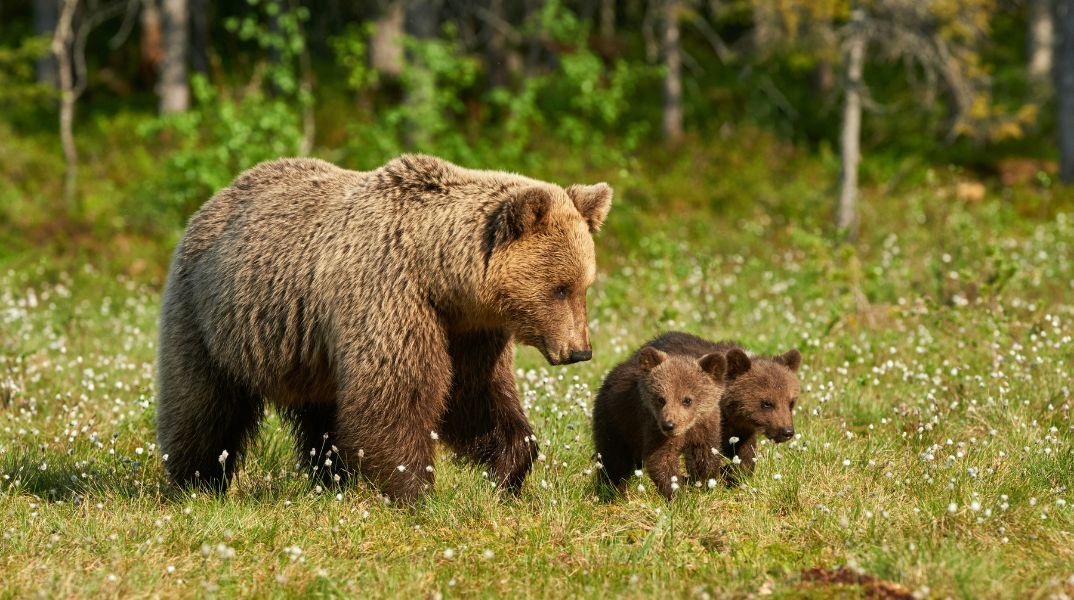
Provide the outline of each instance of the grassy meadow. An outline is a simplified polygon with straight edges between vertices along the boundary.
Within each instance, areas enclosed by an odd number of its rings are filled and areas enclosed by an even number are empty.
[[[518,384],[543,452],[519,498],[501,498],[477,467],[439,453],[436,490],[414,509],[389,506],[365,483],[332,490],[311,486],[283,424],[271,411],[233,489],[221,498],[168,486],[154,442],[154,359],[160,290],[168,251],[179,231],[155,240],[123,239],[57,247],[41,229],[5,234],[0,269],[0,597],[756,597],[1074,597],[1074,382],[1074,199],[1068,190],[991,188],[979,203],[956,199],[957,175],[913,165],[898,186],[867,185],[860,242],[843,244],[825,229],[831,196],[809,169],[831,173],[831,165],[796,166],[792,159],[735,165],[686,154],[603,174],[619,193],[608,228],[598,240],[599,278],[589,295],[594,361],[550,369],[532,349],[518,350]],[[624,497],[605,503],[595,496],[589,417],[595,391],[606,371],[653,334],[676,328],[715,338],[736,337],[760,353],[799,347],[805,355],[796,439],[783,445],[763,444],[756,474],[737,489],[687,490],[669,505],[640,477]]]

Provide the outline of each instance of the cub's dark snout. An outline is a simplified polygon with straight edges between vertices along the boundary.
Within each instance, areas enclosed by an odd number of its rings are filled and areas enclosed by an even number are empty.
[[[673,431],[675,427],[674,422],[667,420],[663,420],[660,424],[661,428],[665,433],[669,433]]]
[[[795,434],[794,428],[784,428],[779,430],[777,435],[775,439],[776,442],[784,442],[789,440],[793,438]]]

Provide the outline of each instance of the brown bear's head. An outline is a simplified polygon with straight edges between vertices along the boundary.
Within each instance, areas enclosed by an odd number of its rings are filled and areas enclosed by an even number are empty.
[[[763,431],[768,438],[778,443],[784,442],[794,437],[793,412],[798,400],[800,389],[796,373],[801,361],[801,354],[795,348],[773,358],[759,357],[750,358],[743,350],[736,348],[729,351],[726,356],[727,364],[726,378],[727,388],[722,402],[725,416],[731,413],[757,430]]]
[[[649,409],[661,431],[668,436],[683,435],[692,427],[698,417],[717,409],[724,388],[723,383],[726,366],[725,356],[721,353],[712,353],[697,359],[675,355],[670,355],[651,346],[646,346],[639,352],[638,363],[644,375],[638,379],[638,391],[643,404]]]
[[[565,189],[550,185],[533,185],[512,190],[490,218],[486,289],[488,301],[520,342],[538,348],[550,364],[557,365],[589,360],[592,354],[589,336],[585,293],[594,280],[596,268],[592,234],[599,229],[610,209],[612,189],[605,183],[588,186],[571,186]]]

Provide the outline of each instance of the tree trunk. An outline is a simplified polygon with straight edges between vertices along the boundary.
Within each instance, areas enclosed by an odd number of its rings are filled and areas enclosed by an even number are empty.
[[[73,135],[73,127],[75,108],[77,97],[75,86],[71,56],[71,48],[73,37],[73,21],[80,0],[63,0],[62,6],[52,40],[52,52],[56,60],[60,93],[60,109],[59,122],[61,142],[65,159],[64,202],[69,211],[75,208],[76,182],[78,163],[78,157]]]
[[[615,33],[616,9],[615,0],[601,0],[600,9],[600,26],[599,28],[600,36],[606,40],[614,39]]]
[[[666,141],[670,146],[675,146],[680,142],[683,136],[681,53],[679,37],[679,0],[663,0],[663,32],[662,41],[665,69],[663,84],[663,134]]]
[[[370,45],[370,63],[373,69],[379,73],[393,77],[399,77],[403,68],[404,56],[403,40],[404,20],[404,5],[403,0],[392,0],[383,14],[374,22],[374,30]]]
[[[190,25],[191,31],[190,48],[191,69],[196,73],[209,76],[210,68],[209,50],[211,45],[209,26],[210,18],[209,14],[211,3],[206,0],[189,0],[190,8]]]
[[[411,74],[405,90],[405,102],[412,110],[413,117],[409,121],[405,135],[405,141],[408,146],[419,149],[428,144],[430,136],[424,125],[436,115],[422,113],[437,109],[434,105],[435,87],[436,83],[432,74],[419,56],[407,55],[407,61]],[[405,28],[406,33],[418,42],[435,38],[439,21],[440,0],[406,0]]]
[[[1055,41],[1054,20],[1052,9],[1052,0],[1030,0],[1030,7],[1028,41],[1029,49],[1028,76],[1031,82],[1040,87],[1047,87],[1051,82]]]
[[[159,74],[164,52],[163,47],[161,18],[158,0],[143,0],[141,13],[140,60],[140,73],[142,80],[151,86],[159,86]]]
[[[161,74],[158,88],[160,97],[160,112],[164,114],[186,111],[189,107],[190,97],[187,70],[187,56],[189,29],[189,14],[187,0],[163,0],[163,46],[164,52],[161,65]]]
[[[33,7],[35,36],[52,36],[58,21],[58,9],[57,0],[34,0]],[[58,87],[56,56],[50,54],[37,59],[35,67],[37,83],[48,85],[54,88]]]
[[[1057,69],[1057,94],[1060,159],[1060,177],[1065,183],[1074,184],[1074,0],[1059,0],[1057,7],[1057,19],[1061,41]]]
[[[841,138],[841,190],[837,216],[837,227],[846,233],[850,241],[857,238],[859,221],[858,210],[858,167],[860,160],[860,138],[862,103],[863,76],[866,42],[863,28],[864,14],[859,8],[852,12],[850,35],[847,60],[847,74],[843,123]]]
[[[300,21],[298,25],[303,42],[299,57],[299,65],[301,73],[300,94],[300,103],[302,107],[303,135],[300,150],[300,155],[308,155],[313,150],[316,134],[316,126],[313,96],[314,79],[309,47],[309,39]],[[298,0],[290,0],[290,6],[293,11],[299,9]]]
[[[505,17],[504,0],[489,0],[488,7],[488,14],[483,26],[485,33],[486,65],[490,88],[503,87],[509,85],[509,62],[507,38],[504,28],[507,24]]]

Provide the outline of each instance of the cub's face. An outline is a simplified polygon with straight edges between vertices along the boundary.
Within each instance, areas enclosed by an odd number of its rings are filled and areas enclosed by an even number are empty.
[[[586,293],[594,281],[596,266],[592,233],[596,231],[608,213],[612,191],[605,183],[592,186],[572,186],[564,190],[551,186],[530,187],[514,192],[503,204],[490,221],[491,252],[488,267],[491,302],[519,342],[538,348],[550,364],[557,365],[589,360],[592,354],[588,329]]]
[[[800,389],[796,373],[801,361],[801,354],[795,349],[770,359],[757,357],[752,359],[740,350],[735,349],[728,352],[728,386],[726,398],[739,406],[739,414],[744,416],[755,429],[763,432],[766,436],[778,444],[794,438],[793,412],[798,402]]]
[[[714,353],[697,360],[668,354],[647,345],[639,353],[638,362],[643,373],[638,382],[639,396],[652,415],[660,431],[667,436],[683,436],[700,417],[716,409],[724,388],[722,383],[726,363],[723,354]]]

